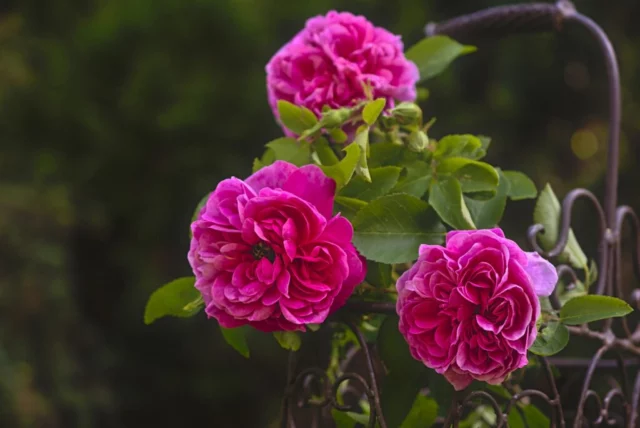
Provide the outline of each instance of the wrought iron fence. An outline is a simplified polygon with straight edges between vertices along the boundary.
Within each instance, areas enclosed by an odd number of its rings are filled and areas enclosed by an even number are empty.
[[[631,286],[626,294],[621,270],[623,229],[627,225],[631,229],[633,245],[632,262],[636,279],[640,282],[640,220],[630,206],[618,205],[617,197],[621,108],[620,78],[615,52],[606,34],[593,20],[578,12],[571,2],[562,0],[554,4],[538,3],[491,8],[440,23],[431,23],[426,26],[427,35],[446,35],[463,40],[504,37],[520,33],[563,31],[574,25],[584,27],[598,44],[607,69],[609,104],[609,126],[606,183],[603,203],[588,189],[576,189],[568,193],[562,202],[562,215],[558,241],[553,249],[545,252],[537,242],[538,234],[543,232],[543,225],[535,224],[528,229],[528,237],[533,249],[546,258],[558,257],[568,242],[574,205],[579,200],[588,200],[598,219],[598,263],[599,279],[595,286],[595,293],[624,299],[636,308],[640,308],[640,289]],[[456,393],[447,416],[436,421],[436,426],[457,427],[466,408],[483,404],[492,407],[496,416],[496,427],[507,427],[507,415],[519,400],[535,398],[546,402],[546,408],[542,408],[549,418],[551,427],[615,426],[632,428],[640,426],[638,411],[640,396],[640,328],[627,318],[607,319],[600,330],[593,330],[587,325],[570,328],[570,334],[589,338],[600,345],[591,358],[575,359],[538,357],[546,379],[546,392],[532,389],[521,391],[502,404],[486,391]],[[346,371],[332,383],[323,368],[311,368],[296,372],[296,354],[290,354],[287,383],[282,406],[282,428],[296,428],[295,408],[315,408],[316,412],[306,419],[304,426],[321,426],[321,411],[332,408],[346,412],[352,408],[337,400],[338,389],[346,382],[357,386],[371,406],[368,427],[390,428],[385,421],[380,400],[380,364],[369,348],[363,334],[353,322],[345,321],[357,338],[364,361],[362,370]],[[564,407],[554,376],[552,367],[584,367],[586,371],[576,409]],[[343,312],[359,314],[395,313],[394,303],[354,302],[347,305]],[[610,389],[602,396],[592,389],[592,380],[597,369],[617,371],[617,376],[611,378]],[[578,276],[569,265],[561,265],[557,267],[559,275],[575,282]],[[561,307],[555,291],[549,299],[556,310]],[[321,399],[311,400],[311,391],[320,389]],[[632,367],[637,373],[634,380],[629,376]],[[605,360],[605,353],[614,357]]]

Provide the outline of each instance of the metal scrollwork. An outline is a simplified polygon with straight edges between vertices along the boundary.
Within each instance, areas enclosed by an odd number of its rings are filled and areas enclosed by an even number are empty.
[[[535,224],[528,229],[528,238],[534,250],[544,257],[553,258],[561,255],[569,239],[575,202],[586,199],[595,211],[598,224],[598,278],[594,288],[595,293],[621,298],[640,310],[640,219],[630,206],[617,206],[619,142],[621,115],[620,79],[615,52],[606,34],[594,21],[578,12],[569,1],[561,0],[556,3],[536,3],[492,8],[456,18],[445,22],[427,24],[427,35],[448,35],[461,40],[505,36],[523,32],[562,31],[571,24],[579,25],[588,31],[599,45],[606,66],[609,85],[609,138],[605,192],[602,205],[593,193],[585,189],[573,189],[562,201],[559,237],[554,247],[546,251],[537,243],[538,235],[544,231],[543,225]],[[570,334],[601,343],[592,358],[539,358],[546,382],[546,392],[530,389],[518,392],[501,404],[491,393],[473,390],[464,397],[456,392],[447,418],[438,420],[441,427],[458,427],[465,410],[480,403],[491,408],[495,414],[495,427],[506,427],[511,410],[519,410],[518,401],[534,399],[547,404],[543,409],[549,418],[551,426],[564,428],[568,422],[575,428],[590,426],[617,426],[631,428],[640,426],[640,370],[632,380],[629,367],[640,368],[640,324],[632,325],[630,319],[607,319],[599,330],[593,330],[587,325],[569,327]],[[345,382],[358,385],[358,390],[370,405],[368,427],[388,428],[382,412],[374,360],[363,335],[353,323],[347,322],[357,339],[366,364],[366,378],[357,373],[342,373],[332,384],[325,370],[316,368],[306,369],[297,374],[294,354],[289,361],[288,385],[283,402],[282,428],[296,428],[292,405],[319,409],[332,408],[341,411],[351,411],[351,406],[338,402],[338,391]],[[581,393],[574,408],[564,407],[552,369],[552,364],[557,367],[585,367],[585,374],[581,381]],[[395,304],[378,302],[349,302],[344,311],[357,314],[372,313],[395,313]],[[636,279],[635,286],[623,280],[623,240],[626,236],[631,238],[632,252],[631,262]],[[592,388],[592,381],[598,369],[608,373],[609,390],[605,392]],[[565,291],[578,282],[578,277],[569,265],[558,265],[558,276],[569,281]],[[549,299],[553,308],[560,309],[559,299],[555,291]],[[313,391],[321,391],[321,397],[313,397]],[[614,359],[604,359],[604,355],[615,355]],[[632,233],[623,234],[625,227]],[[576,401],[564,396],[565,401]]]
[[[339,411],[346,412],[357,410],[348,405],[341,403],[338,398],[340,387],[347,382],[354,382],[359,384],[369,404],[369,413],[368,428],[374,428],[377,421],[380,428],[388,428],[383,417],[373,359],[363,334],[351,321],[344,322],[355,335],[366,362],[369,379],[367,380],[358,373],[344,373],[337,377],[332,384],[326,371],[318,368],[309,368],[302,371],[291,380],[291,376],[295,366],[295,358],[292,352],[289,363],[289,372],[290,378],[283,402],[283,414],[287,416],[282,419],[282,428],[296,428],[291,407],[293,399],[297,397],[296,404],[298,408],[309,407],[323,408],[330,406]],[[315,382],[321,386],[322,394],[320,399],[312,400],[312,387]]]

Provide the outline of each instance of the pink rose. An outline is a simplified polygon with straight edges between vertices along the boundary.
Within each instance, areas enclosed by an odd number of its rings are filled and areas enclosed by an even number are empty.
[[[397,286],[398,292],[397,311],[400,316],[399,329],[409,344],[412,355],[429,367],[444,375],[456,390],[462,390],[475,379],[494,384],[502,383],[509,373],[527,364],[527,350],[536,338],[536,322],[541,312],[537,296],[549,296],[558,280],[555,268],[537,254],[522,251],[515,242],[505,238],[501,229],[486,230],[453,231],[448,233],[445,247],[434,245],[421,245],[417,262],[398,279]]]
[[[262,331],[293,330],[305,330],[304,324],[323,322],[328,316],[344,304],[355,288],[364,279],[365,265],[352,244],[353,228],[349,221],[338,215],[332,216],[335,182],[325,176],[318,166],[310,165],[299,168],[284,161],[278,161],[254,174],[244,181],[234,178],[221,181],[191,226],[193,234],[188,258],[196,278],[195,286],[202,294],[208,316],[216,318],[222,326],[230,328],[248,324]]]
[[[333,108],[353,106],[366,98],[361,84],[366,83],[373,89],[373,97],[386,97],[388,107],[394,106],[394,100],[411,101],[416,98],[416,83],[419,78],[418,70],[414,63],[405,59],[401,37],[375,26],[364,17],[331,11],[325,16],[318,16],[308,20],[304,29],[278,51],[266,66],[268,97],[273,112],[278,117],[277,100],[285,100],[308,108],[320,116],[322,107],[327,105]]]

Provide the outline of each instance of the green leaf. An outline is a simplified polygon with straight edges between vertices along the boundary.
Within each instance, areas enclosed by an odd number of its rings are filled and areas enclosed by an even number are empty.
[[[412,408],[412,404],[421,388],[424,387],[426,370],[423,365],[412,357],[408,345],[398,329],[399,318],[395,315],[389,315],[380,326],[376,342],[380,357],[387,371],[387,375],[383,381],[381,398],[382,410],[389,427],[400,425]]]
[[[499,182],[499,175],[495,168],[489,164],[482,162],[462,157],[447,157],[438,163],[437,168],[438,174],[453,174],[460,182],[463,193],[474,192],[486,192],[488,191],[495,192]]]
[[[386,103],[386,98],[378,98],[374,100],[367,103],[363,109],[362,114],[363,120],[370,126],[374,125],[382,111],[384,110]]]
[[[277,331],[272,334],[283,349],[294,351],[298,351],[301,345],[301,340],[300,336],[297,332],[291,331]]]
[[[598,267],[596,262],[592,259],[589,264],[589,268],[586,272],[585,283],[585,287],[587,290],[597,281],[598,277]]]
[[[158,319],[166,316],[183,317],[190,317],[194,315],[202,308],[199,306],[190,310],[183,309],[192,303],[200,296],[200,292],[194,287],[195,281],[195,277],[183,277],[172,281],[164,285],[152,293],[146,305],[144,316],[144,322],[148,325]]]
[[[407,150],[404,146],[388,142],[384,142],[370,145],[370,152],[369,165],[370,167],[406,165],[418,159],[418,154]]]
[[[433,425],[437,416],[438,408],[436,401],[431,398],[420,395],[418,395],[413,404],[409,413],[402,423],[401,428],[429,427]]]
[[[429,203],[438,214],[443,221],[458,230],[471,229],[476,229],[470,214],[462,195],[461,185],[457,179],[450,177],[436,182],[432,182],[429,195]]]
[[[525,405],[521,407],[524,414],[524,419],[527,421],[528,427],[543,428],[550,428],[550,421],[548,417],[534,405]]]
[[[261,169],[265,166],[259,158],[254,158],[254,160],[252,166],[252,172],[254,173],[260,170]]]
[[[493,385],[487,384],[485,388],[499,397],[509,400],[512,396],[512,395],[504,386],[500,385]]]
[[[382,412],[389,427],[398,427],[410,412],[412,405],[422,386],[416,373],[411,374],[407,373],[401,373],[399,374],[391,372],[384,379],[382,385],[381,400]]]
[[[249,358],[250,352],[247,344],[246,337],[247,328],[246,326],[234,328],[225,328],[221,326],[220,327],[221,332],[225,341],[239,353],[246,358]]]
[[[500,177],[495,196],[487,200],[478,200],[465,196],[464,199],[473,221],[478,229],[483,229],[495,227],[500,221],[503,215],[506,205],[509,186],[508,182],[504,177],[501,171],[498,170]]]
[[[427,203],[413,196],[405,194],[395,194],[381,197],[371,202],[360,210],[353,221],[354,231],[354,244],[361,254],[368,259],[389,264],[409,262],[415,260],[418,255],[418,248],[422,243],[441,244],[444,238],[445,230]]]
[[[477,135],[477,138],[480,140],[481,144],[481,148],[486,152],[488,149],[490,145],[492,140],[490,137],[481,135]]]
[[[535,341],[529,349],[529,351],[537,355],[546,356],[554,355],[566,347],[569,341],[569,332],[566,326],[558,322],[551,321],[538,334]]]
[[[349,415],[345,412],[340,411],[332,407],[331,412],[333,420],[337,428],[354,428],[356,423]]]
[[[331,412],[332,416],[337,428],[354,428],[357,424],[367,426],[369,420],[369,416],[361,413],[351,412],[343,412],[336,409],[332,408]]]
[[[198,219],[199,214],[202,209],[206,204],[211,193],[208,193],[200,200],[195,209],[192,216],[191,221],[192,223]]]
[[[396,185],[392,190],[395,193],[406,193],[414,196],[420,198],[425,194],[429,187],[431,180],[431,167],[426,162],[420,161],[415,161],[404,166],[404,170]]]
[[[497,417],[495,411],[492,406],[484,404],[480,404],[469,412],[466,418],[460,421],[459,428],[491,428],[496,426]]]
[[[522,172],[514,171],[503,171],[504,176],[509,182],[509,191],[508,196],[513,200],[534,199],[537,195],[537,190],[535,185],[531,179]]]
[[[349,411],[345,412],[347,416],[355,422],[361,425],[365,425],[368,424],[369,418],[371,416],[362,413],[358,413]]]
[[[556,294],[558,298],[559,302],[561,306],[571,299],[580,296],[588,295],[588,291],[583,282],[579,280],[575,281],[571,289],[567,289],[569,284],[568,285],[565,278],[560,278],[556,287]]]
[[[326,166],[330,166],[338,164],[339,160],[326,139],[327,138],[322,137],[318,137],[313,143],[313,148],[319,159],[322,165]]]
[[[315,114],[307,108],[298,106],[289,102],[282,100],[278,100],[277,105],[281,123],[287,128],[294,133],[300,135],[306,130],[313,127],[318,121],[318,120]]]
[[[527,427],[534,428],[548,428],[550,424],[549,418],[536,407],[533,405],[523,405],[519,402],[517,406],[512,406],[511,410],[508,416],[508,428],[523,428]],[[525,419],[527,423],[525,426]]]
[[[579,325],[604,319],[625,316],[634,310],[624,301],[614,297],[598,295],[586,295],[573,298],[566,303],[560,310],[560,321],[565,324],[570,325]]]
[[[548,183],[540,193],[534,209],[534,222],[543,225],[544,231],[538,235],[542,247],[547,250],[553,248],[559,237],[559,233],[561,210],[561,206],[559,200]],[[586,268],[588,263],[587,258],[576,239],[572,229],[570,229],[567,244],[558,258],[562,263],[568,263],[577,268]]]
[[[260,159],[255,157],[253,164],[252,172],[254,173],[266,166],[271,165],[277,159],[273,150],[269,148],[267,148]]]
[[[519,410],[518,411],[518,406],[512,406],[508,415],[507,422],[507,426],[510,428],[525,428],[525,425]]]
[[[367,206],[367,202],[352,198],[345,197],[341,196],[336,196],[335,201],[334,211],[339,212],[345,217],[352,222],[356,215],[363,207]]]
[[[367,262],[366,281],[370,284],[379,288],[386,288],[390,287],[393,283],[392,274],[392,266],[388,264],[380,263],[369,260],[365,261]]]
[[[336,189],[338,190],[345,186],[351,179],[353,175],[360,158],[361,148],[353,143],[344,148],[345,156],[338,164],[326,166],[321,166],[321,168],[325,174],[336,181]]]
[[[460,56],[474,52],[477,49],[473,46],[463,45],[446,36],[432,36],[422,40],[410,48],[406,53],[406,57],[417,65],[420,75],[420,82],[429,79],[443,72],[453,60]]]
[[[433,391],[433,397],[436,401],[438,405],[438,415],[445,418],[451,406],[454,392],[454,388],[446,379],[443,375],[437,373],[433,370],[428,370],[428,383],[430,391]]]
[[[433,155],[436,160],[440,160],[449,157],[462,157],[476,160],[486,156],[482,141],[478,137],[467,134],[463,134],[461,135],[448,135],[439,140]]]
[[[358,132],[352,145],[357,145],[360,149],[360,154],[358,163],[355,170],[356,174],[364,178],[366,181],[371,182],[371,178],[368,166],[367,159],[369,151],[369,127],[362,127]]]
[[[335,143],[341,144],[346,142],[348,138],[348,136],[342,129],[338,128],[334,128],[330,130],[329,129],[329,134]]]
[[[308,164],[310,160],[310,144],[304,141],[299,142],[293,138],[283,137],[272,141],[266,144],[267,147],[273,150],[276,160],[281,160],[289,162],[297,166],[302,166]]]
[[[183,308],[184,311],[188,312],[197,311],[199,310],[201,306],[204,306],[204,300],[200,294],[196,299],[186,304]]]
[[[388,315],[381,325],[379,329],[377,340],[377,346],[380,357],[384,364],[389,374],[399,375],[402,376],[406,375],[414,377],[423,367],[421,363],[413,358],[411,354],[407,343],[398,328],[399,318],[397,315]]]
[[[391,166],[369,169],[371,181],[367,182],[363,177],[359,176],[354,177],[340,192],[340,196],[353,198],[368,202],[386,194],[396,185],[402,168]]]

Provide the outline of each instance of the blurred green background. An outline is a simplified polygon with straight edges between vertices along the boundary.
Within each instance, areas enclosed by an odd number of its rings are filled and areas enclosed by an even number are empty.
[[[216,324],[201,315],[189,320],[164,319],[147,328],[141,320],[147,296],[159,285],[190,272],[186,259],[189,221],[194,205],[224,177],[249,175],[253,158],[261,154],[263,144],[280,135],[266,102],[264,66],[274,52],[303,26],[306,18],[335,8],[365,15],[375,23],[403,36],[407,46],[422,38],[423,25],[505,1],[473,0],[316,0],[307,2],[284,0],[5,0],[0,6],[0,427],[176,427],[201,425],[220,428],[275,426],[285,379],[285,354],[270,337],[256,336],[252,358],[247,361],[224,345]],[[606,154],[606,84],[601,56],[583,30],[569,27],[562,35],[529,35],[480,45],[478,53],[460,59],[448,73],[428,82],[430,97],[423,106],[439,119],[431,133],[434,138],[449,133],[480,133],[494,137],[488,162],[529,173],[539,187],[551,181],[560,197],[574,186],[586,186],[601,196]],[[640,212],[640,148],[640,3],[634,0],[577,0],[577,6],[606,28],[618,52],[622,74],[624,106],[620,199]],[[508,206],[504,228],[521,239],[531,219],[533,201]],[[588,215],[577,215],[576,228],[589,250],[596,240]]]

